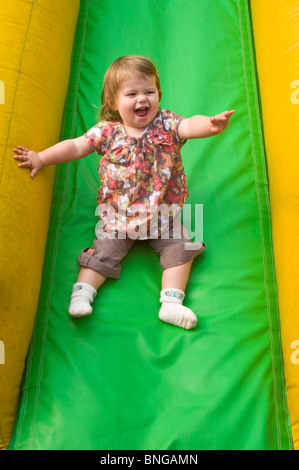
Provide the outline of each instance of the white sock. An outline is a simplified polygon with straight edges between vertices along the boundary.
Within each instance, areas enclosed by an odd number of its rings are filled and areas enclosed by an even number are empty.
[[[92,313],[92,309],[91,304],[96,296],[97,292],[94,287],[86,283],[82,282],[74,283],[69,309],[69,313],[72,317],[77,318],[84,316],[90,315]]]
[[[167,288],[161,291],[160,301],[162,304],[161,308],[159,312],[159,316],[160,320],[173,325],[186,329],[190,330],[195,328],[197,323],[197,318],[191,309],[183,306],[182,303],[185,296],[184,292],[178,289]]]

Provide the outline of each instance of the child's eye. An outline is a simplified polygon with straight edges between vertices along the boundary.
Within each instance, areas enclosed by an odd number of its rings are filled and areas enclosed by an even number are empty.
[[[133,93],[128,93],[127,96],[134,96],[137,94],[135,93],[131,92]]]

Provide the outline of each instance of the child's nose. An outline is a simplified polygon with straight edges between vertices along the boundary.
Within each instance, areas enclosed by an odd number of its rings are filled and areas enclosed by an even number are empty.
[[[146,101],[146,95],[142,94],[141,94],[139,95],[138,96],[138,102],[142,102]]]

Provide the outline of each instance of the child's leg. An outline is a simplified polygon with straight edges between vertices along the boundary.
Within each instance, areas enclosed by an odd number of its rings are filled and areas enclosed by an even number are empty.
[[[77,283],[82,282],[84,282],[93,286],[95,290],[98,290],[100,286],[104,283],[106,279],[103,275],[92,269],[82,267],[80,271],[78,276]]]
[[[162,277],[162,290],[168,288],[176,288],[185,291],[189,277],[190,272],[193,261],[193,258],[191,260],[181,265],[172,267],[164,270]]]
[[[188,280],[193,259],[184,264],[166,269],[164,270],[162,278],[162,288],[160,300],[162,304],[159,314],[159,318],[165,322],[186,329],[192,329],[196,327],[197,322],[197,318],[191,309],[183,306],[182,303],[185,296],[185,291]]]
[[[121,261],[126,255],[134,242],[129,239],[118,239],[109,238],[105,239],[95,239],[92,247],[88,247],[83,250],[78,259],[81,269],[77,281],[74,285],[69,309],[69,313],[72,317],[77,318],[91,314],[92,310],[91,304],[95,297],[100,286],[104,283],[107,278],[116,279],[120,278],[121,266]]]
[[[173,229],[170,230],[168,239],[162,237],[151,241],[150,244],[160,257],[160,264],[164,270],[162,278],[162,288],[160,300],[162,304],[159,314],[159,318],[163,321],[187,329],[194,329],[197,323],[197,317],[190,309],[182,305],[185,294],[184,292],[187,284],[193,259],[203,252],[205,248],[205,244],[201,242],[197,242],[191,243],[190,238],[185,234],[185,230],[183,226],[176,227],[174,223]]]
[[[79,273],[77,281],[73,287],[73,291],[69,308],[69,313],[72,317],[77,318],[88,315],[92,313],[92,309],[91,304],[95,297],[100,286],[105,282],[106,278],[101,274],[97,272],[92,269],[82,267]]]

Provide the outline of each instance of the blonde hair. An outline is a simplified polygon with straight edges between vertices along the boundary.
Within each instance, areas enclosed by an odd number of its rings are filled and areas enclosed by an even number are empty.
[[[103,87],[101,95],[101,101],[102,105],[99,112],[101,119],[109,121],[121,121],[121,117],[117,110],[115,110],[115,101],[118,93],[123,82],[132,75],[137,73],[148,76],[154,76],[156,80],[156,84],[159,95],[159,102],[162,96],[160,81],[157,69],[153,63],[147,58],[143,56],[133,55],[129,56],[120,57],[113,62],[107,70],[104,77]]]

